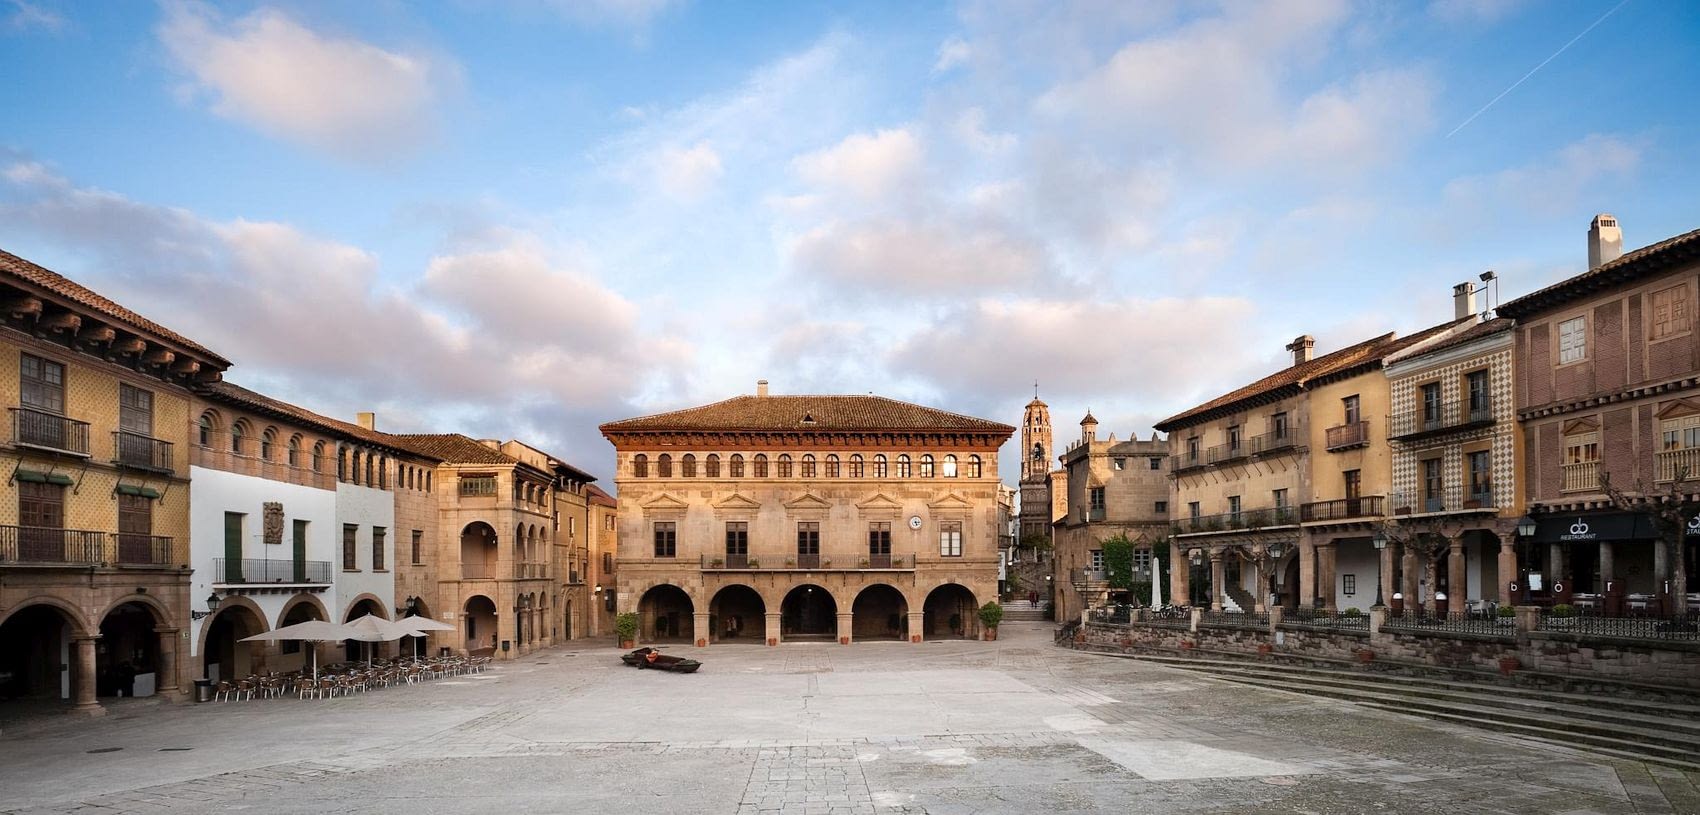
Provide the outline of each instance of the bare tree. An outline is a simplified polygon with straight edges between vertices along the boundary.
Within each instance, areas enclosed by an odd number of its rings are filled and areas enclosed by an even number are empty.
[[[1672,480],[1661,489],[1647,490],[1638,479],[1633,492],[1627,492],[1613,485],[1609,473],[1601,472],[1599,478],[1600,487],[1608,496],[1613,506],[1620,510],[1646,513],[1652,520],[1657,538],[1655,545],[1666,547],[1666,564],[1670,573],[1671,609],[1677,617],[1687,614],[1687,586],[1684,542],[1691,524],[1700,513],[1700,496],[1686,491],[1685,486],[1691,489],[1689,467],[1683,466],[1677,469]]]

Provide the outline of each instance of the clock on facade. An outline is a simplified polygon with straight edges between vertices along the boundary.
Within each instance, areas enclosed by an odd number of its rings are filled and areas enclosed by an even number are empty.
[[[917,515],[911,517],[909,520],[910,527],[915,530],[919,530],[922,525],[922,519]]]

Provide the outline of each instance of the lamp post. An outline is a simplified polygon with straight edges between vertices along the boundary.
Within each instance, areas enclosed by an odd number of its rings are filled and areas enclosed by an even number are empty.
[[[1525,515],[1518,520],[1515,531],[1514,552],[1518,560],[1513,569],[1514,575],[1523,593],[1522,601],[1528,603],[1528,588],[1529,580],[1528,575],[1523,573],[1521,552],[1525,543],[1534,537],[1537,529],[1537,523],[1532,517]],[[1513,603],[1519,599],[1513,596]]]
[[[1280,560],[1284,553],[1283,543],[1273,542],[1265,546],[1266,564],[1265,569],[1266,609],[1275,605],[1277,594],[1275,590],[1276,577],[1273,565]]]
[[[1195,548],[1189,551],[1189,559],[1191,566],[1195,569],[1201,566],[1203,561],[1203,554],[1201,549]],[[1192,575],[1189,574],[1188,580],[1189,594],[1186,605],[1193,605],[1193,599],[1196,595],[1196,587],[1192,579]]]
[[[215,613],[221,602],[221,599],[214,590],[205,601],[207,611],[191,611],[191,616],[192,620],[199,620],[209,616]]]
[[[1385,531],[1378,530],[1372,540],[1373,545],[1378,557],[1378,565],[1376,585],[1377,591],[1374,607],[1383,607],[1383,553],[1389,542]]]

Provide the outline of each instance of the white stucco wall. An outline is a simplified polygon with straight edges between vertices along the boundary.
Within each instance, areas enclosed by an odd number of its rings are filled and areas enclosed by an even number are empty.
[[[384,607],[386,617],[393,617],[396,598],[394,574],[397,531],[395,527],[395,503],[393,494],[384,490],[339,482],[336,492],[336,553],[333,559],[333,577],[337,584],[337,603],[331,607],[339,622],[346,618],[349,606],[364,593],[374,595]],[[340,548],[341,530],[344,524],[357,525],[358,568],[354,571],[343,571]],[[374,526],[386,529],[384,560],[385,571],[373,570],[371,541]]]
[[[1379,578],[1379,558],[1370,540],[1341,540],[1337,546],[1335,571],[1336,575],[1335,596],[1336,607],[1340,609],[1354,608],[1367,612],[1375,602],[1377,582]],[[1355,594],[1347,595],[1344,590],[1345,578],[1348,574],[1355,576]]]

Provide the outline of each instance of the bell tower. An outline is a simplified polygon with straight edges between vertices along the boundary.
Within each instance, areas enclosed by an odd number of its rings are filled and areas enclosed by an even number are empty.
[[[1026,407],[1022,427],[1023,456],[1022,460],[1021,481],[1045,479],[1052,468],[1053,436],[1048,405],[1036,397]]]

